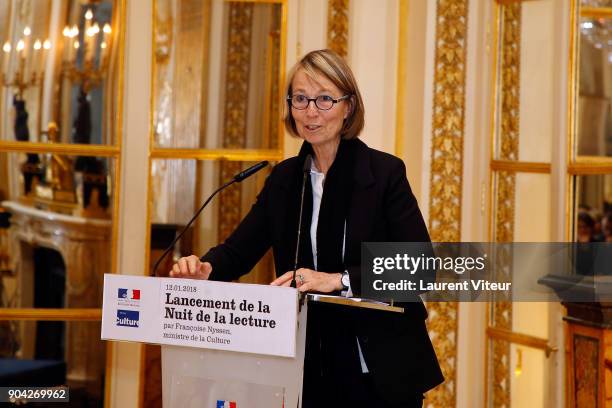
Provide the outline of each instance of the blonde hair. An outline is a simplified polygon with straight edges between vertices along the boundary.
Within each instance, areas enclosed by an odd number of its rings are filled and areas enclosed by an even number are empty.
[[[317,76],[323,76],[330,80],[345,95],[351,95],[347,101],[351,106],[349,114],[345,120],[340,131],[341,138],[346,139],[350,139],[358,137],[364,126],[364,121],[365,111],[363,101],[354,76],[350,68],[343,58],[333,51],[328,49],[324,49],[310,52],[294,65],[290,71],[288,77],[285,96],[287,97],[292,96],[292,82],[297,72],[301,69],[309,76],[315,80]],[[284,121],[286,130],[294,136],[299,136],[297,130],[296,125],[291,113],[290,101],[286,100],[284,104]]]

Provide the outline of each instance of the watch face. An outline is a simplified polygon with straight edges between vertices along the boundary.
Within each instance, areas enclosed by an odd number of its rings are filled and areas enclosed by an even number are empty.
[[[348,273],[343,273],[341,279],[341,283],[344,285],[342,286],[348,287],[350,282],[349,274]]]

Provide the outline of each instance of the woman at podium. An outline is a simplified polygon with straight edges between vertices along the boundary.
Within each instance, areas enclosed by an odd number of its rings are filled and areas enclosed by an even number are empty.
[[[360,255],[362,242],[430,242],[428,231],[408,182],[404,163],[394,156],[370,148],[358,138],[364,126],[364,104],[352,71],[343,59],[330,50],[318,50],[306,54],[289,72],[285,106],[285,127],[291,134],[304,140],[299,154],[276,165],[269,176],[253,207],[226,241],[210,250],[200,258],[194,255],[182,258],[173,266],[170,276],[229,281],[249,272],[271,246],[273,250],[277,278],[270,284],[287,286],[291,284],[297,247],[298,269],[296,275],[296,287],[301,291],[359,296],[361,287]],[[380,320],[375,313],[356,316],[338,314],[322,305],[308,312],[309,331],[304,372],[303,407],[422,407],[424,393],[442,382],[443,378],[425,324],[427,312],[422,302],[404,303],[405,313]],[[301,208],[301,238],[298,245],[297,231]],[[308,182],[304,183],[304,171],[309,172]]]

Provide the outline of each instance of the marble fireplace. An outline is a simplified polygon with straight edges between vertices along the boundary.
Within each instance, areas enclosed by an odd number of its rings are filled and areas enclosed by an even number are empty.
[[[21,308],[35,308],[35,270],[34,253],[37,248],[45,248],[57,252],[63,261],[64,268],[63,309],[84,308],[101,308],[103,274],[110,272],[111,262],[112,223],[110,220],[87,218],[41,210],[13,201],[5,201],[0,204],[12,214],[9,232],[9,245],[13,276],[4,277],[4,285],[7,292],[11,293],[16,303],[10,306]],[[87,393],[97,396],[101,394],[105,360],[104,346],[100,338],[100,322],[66,321],[63,339],[64,360],[66,364],[66,381],[69,385],[85,388]],[[18,336],[21,341],[17,356],[22,359],[35,359],[37,326],[35,321],[23,321],[20,325]]]

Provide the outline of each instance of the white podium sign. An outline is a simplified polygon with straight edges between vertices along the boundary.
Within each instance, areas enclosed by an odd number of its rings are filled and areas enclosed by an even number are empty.
[[[269,286],[183,279],[144,277],[126,275],[104,274],[104,285],[101,339],[119,340],[212,349],[287,357],[295,357],[298,307],[297,290],[290,288]]]

